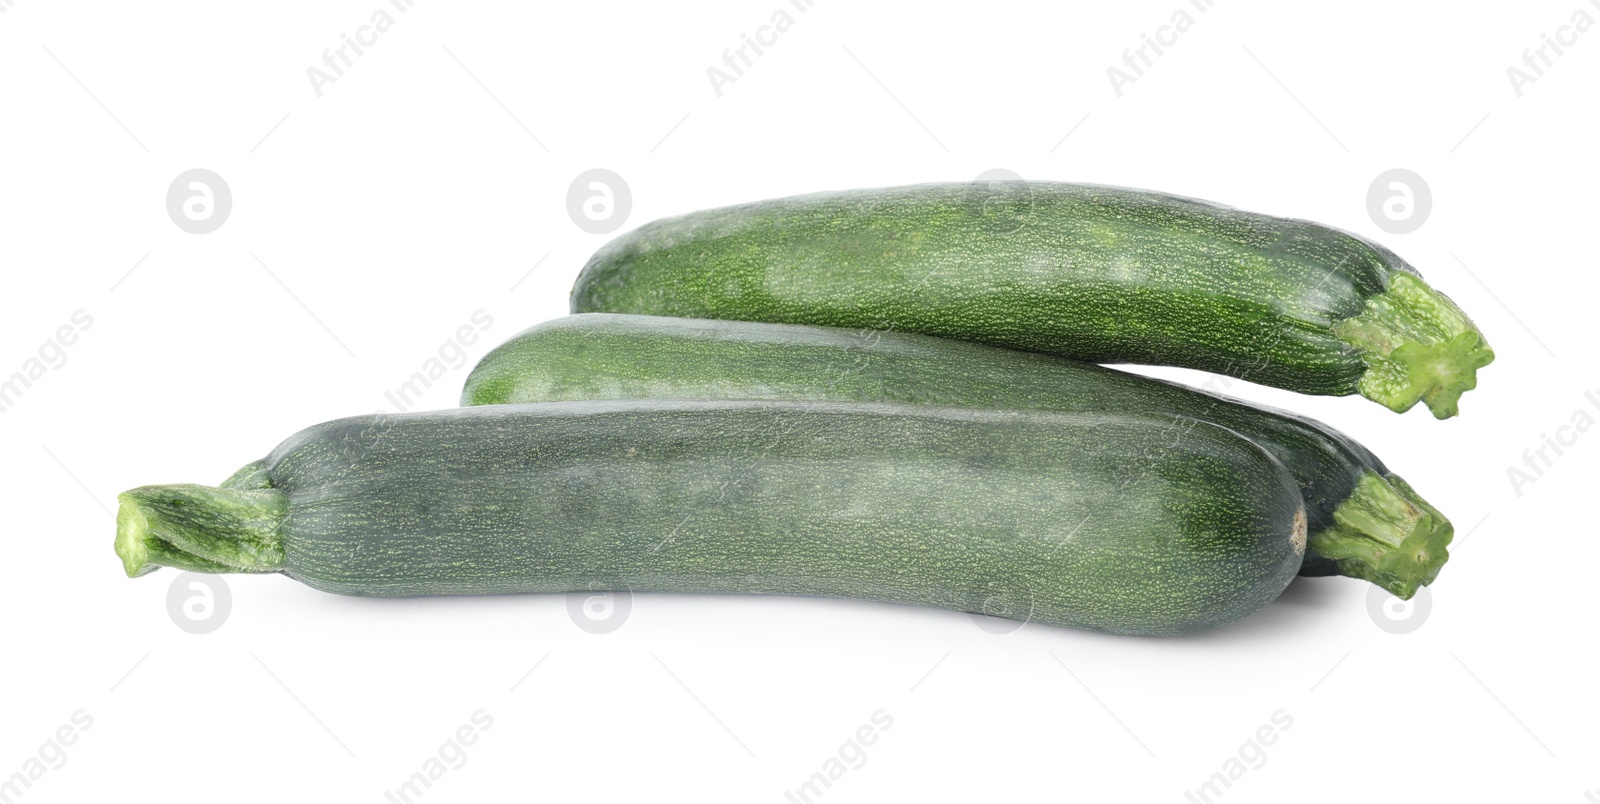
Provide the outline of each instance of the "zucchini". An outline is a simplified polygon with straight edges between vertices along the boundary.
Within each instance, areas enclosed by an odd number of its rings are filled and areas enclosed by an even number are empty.
[[[1183,366],[1310,394],[1360,394],[1401,413],[1423,400],[1438,419],[1456,415],[1458,399],[1494,355],[1481,333],[1453,302],[1426,284],[1410,265],[1383,246],[1320,224],[1250,213],[1200,201],[1146,191],[1060,183],[1019,182],[1011,204],[988,204],[992,193],[985,184],[951,183],[815,194],[709,210],[657,221],[610,241],[587,262],[572,291],[571,311],[647,314],[917,332],[1098,362]]]
[[[1435,579],[1447,558],[1453,525],[1363,445],[1321,422],[1170,383],[1076,361],[915,334],[731,321],[584,313],[539,324],[515,336],[486,355],[468,376],[460,403],[468,405],[595,399],[696,398],[886,402],[993,408],[1142,413],[1191,417],[1226,427],[1256,442],[1283,463],[1299,484],[1308,513],[1310,537],[1302,575],[1345,575],[1369,580],[1404,600]]]
[[[1305,545],[1305,514],[1295,482],[1269,453],[1227,429],[1183,417],[811,402],[646,400],[537,403],[356,417],[302,430],[216,488],[196,485],[145,486],[121,494],[115,547],[130,577],[164,565],[199,572],[280,572],[325,592],[375,596],[612,590],[823,595],[916,604],[1124,634],[1177,634],[1234,621],[1273,600],[1297,573]]]

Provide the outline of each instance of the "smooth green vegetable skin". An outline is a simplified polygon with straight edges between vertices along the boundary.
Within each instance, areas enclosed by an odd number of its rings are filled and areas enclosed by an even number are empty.
[[[1253,612],[1279,595],[1302,563],[1306,524],[1298,490],[1280,463],[1254,444],[1224,428],[1184,418],[830,403],[652,400],[508,405],[343,419],[302,431],[216,489],[186,485],[141,487],[122,494],[117,550],[129,575],[143,574],[175,554],[192,554],[191,570],[278,571],[330,593],[382,596],[596,590],[826,595],[924,605],[1125,634],[1177,634],[1226,623]]]
[[[1252,440],[1282,462],[1299,484],[1309,516],[1310,546],[1300,575],[1347,575],[1368,580],[1405,599],[1435,579],[1446,559],[1453,526],[1362,445],[1321,422],[1176,384],[1061,358],[920,335],[792,325],[631,315],[583,314],[542,323],[515,336],[486,355],[469,376],[460,401],[467,405],[595,399],[690,398],[892,402],[971,407],[1180,415],[1224,426]]]
[[[1398,255],[1363,239],[1316,223],[1270,217],[1176,196],[1120,188],[1037,182],[932,184],[807,195],[710,210],[657,221],[613,240],[591,258],[573,288],[572,311],[728,319],[918,332],[1099,362],[1184,366],[1310,394],[1362,394],[1398,412],[1424,400],[1438,419],[1456,415],[1458,396],[1476,385],[1476,371],[1494,358],[1481,333],[1450,300],[1430,287]]]

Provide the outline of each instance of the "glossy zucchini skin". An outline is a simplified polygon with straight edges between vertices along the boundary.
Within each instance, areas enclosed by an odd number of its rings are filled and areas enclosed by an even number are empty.
[[[218,571],[279,571],[329,593],[380,596],[603,590],[825,595],[931,606],[1123,634],[1176,635],[1247,616],[1276,597],[1295,574],[1304,551],[1304,514],[1296,484],[1270,454],[1231,431],[1193,419],[850,403],[647,400],[540,403],[361,417],[325,423],[302,431],[216,489],[190,486],[146,486],[123,494],[117,548],[132,576],[186,550]],[[217,547],[218,540],[253,545],[248,553]]]
[[[1480,334],[1453,303],[1427,286],[1408,263],[1381,246],[1321,224],[1251,213],[1188,198],[1132,189],[1027,181],[1002,199],[986,184],[951,183],[812,194],[715,209],[652,222],[611,241],[589,260],[572,289],[572,313],[602,312],[759,321],[922,333],[1103,363],[1170,365],[1216,372],[1307,394],[1364,394],[1398,411],[1424,400],[1440,419],[1456,413],[1456,400],[1493,356]]]
[[[1380,459],[1358,442],[1319,421],[1171,383],[1077,361],[917,334],[719,320],[585,313],[541,323],[513,337],[486,355],[470,374],[462,394],[462,405],[597,399],[688,398],[886,402],[973,407],[1115,413],[1120,412],[1190,417],[1226,427],[1256,442],[1284,464],[1301,489],[1313,535],[1336,525],[1335,513],[1366,475],[1395,479]],[[1338,575],[1334,562],[1315,553],[1315,540],[1300,571],[1304,575]]]

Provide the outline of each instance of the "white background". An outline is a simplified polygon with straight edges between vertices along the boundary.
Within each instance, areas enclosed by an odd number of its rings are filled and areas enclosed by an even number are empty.
[[[481,708],[494,723],[419,801],[624,800],[783,801],[881,709],[893,722],[819,801],[1002,800],[1183,801],[1279,711],[1293,722],[1219,801],[1494,800],[1581,802],[1600,786],[1593,568],[1599,558],[1593,512],[1600,432],[1585,433],[1518,495],[1506,473],[1581,408],[1600,381],[1594,336],[1595,106],[1600,29],[1585,31],[1519,97],[1505,72],[1589,1],[1539,0],[1488,13],[1453,4],[1297,4],[1220,0],[1203,14],[1185,0],[1059,4],[857,4],[820,0],[803,14],[782,0],[678,4],[417,3],[403,15],[381,0],[270,3],[64,3],[0,0],[0,330],[0,377],[20,369],[81,308],[94,322],[0,417],[5,526],[0,777],[20,771],[78,710],[93,721],[19,800],[383,801]],[[418,407],[452,407],[471,362],[522,327],[563,314],[577,268],[608,237],[580,231],[566,209],[567,185],[591,167],[617,171],[632,189],[627,229],[662,215],[807,191],[969,178],[998,167],[1029,177],[1156,188],[1351,229],[1392,246],[1475,317],[1499,355],[1450,421],[1392,413],[1360,398],[1310,398],[1234,382],[1229,392],[1314,415],[1365,442],[1457,523],[1457,539],[1422,626],[1403,636],[1379,626],[1422,614],[1369,612],[1368,586],[1346,578],[1299,581],[1266,610],[1227,628],[1180,640],[1121,638],[1036,626],[997,636],[960,613],[828,600],[639,595],[619,630],[598,636],[577,628],[561,596],[381,601],[326,596],[281,577],[228,577],[232,614],[213,634],[186,634],[167,614],[171,570],[128,581],[111,549],[116,492],[151,482],[216,482],[309,423],[377,410],[481,308],[494,323]],[[168,184],[191,167],[217,171],[233,191],[232,215],[211,235],[181,232],[164,208]],[[1389,168],[1412,169],[1432,187],[1432,214],[1413,234],[1385,234],[1368,215],[1368,185]],[[318,96],[305,73],[382,6],[395,25]],[[718,96],[705,73],[782,7],[795,24]],[[1181,7],[1195,20],[1119,97],[1106,72]]]

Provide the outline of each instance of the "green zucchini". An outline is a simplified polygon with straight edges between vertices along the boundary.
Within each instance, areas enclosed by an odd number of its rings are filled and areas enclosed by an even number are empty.
[[[1076,361],[915,334],[731,321],[584,313],[542,323],[515,336],[486,355],[468,376],[460,403],[467,405],[595,399],[697,398],[886,402],[993,408],[1142,413],[1191,417],[1226,427],[1256,442],[1284,464],[1300,486],[1308,513],[1310,537],[1302,575],[1345,575],[1368,580],[1405,599],[1435,579],[1447,558],[1452,524],[1364,446],[1321,422],[1170,383]]]
[[[571,311],[745,320],[917,332],[1104,363],[1168,365],[1207,370],[1307,394],[1362,395],[1402,413],[1421,399],[1439,419],[1456,415],[1459,396],[1476,385],[1476,371],[1494,358],[1482,334],[1453,302],[1426,284],[1410,265],[1385,247],[1319,224],[1250,213],[1196,200],[1138,190],[1059,183],[1013,182],[999,200],[986,184],[949,183],[807,195],[704,211],[650,223],[611,241],[588,261],[572,290]]]
[[[1238,619],[1273,600],[1296,574],[1305,547],[1305,514],[1295,482],[1269,453],[1227,429],[1181,417],[814,402],[638,400],[539,403],[359,417],[325,423],[302,431],[216,488],[193,485],[145,486],[121,494],[115,547],[130,577],[164,566],[204,572],[279,572],[329,593],[376,596],[611,590],[824,595],[924,605],[1117,633],[1156,635],[1188,632]]]

